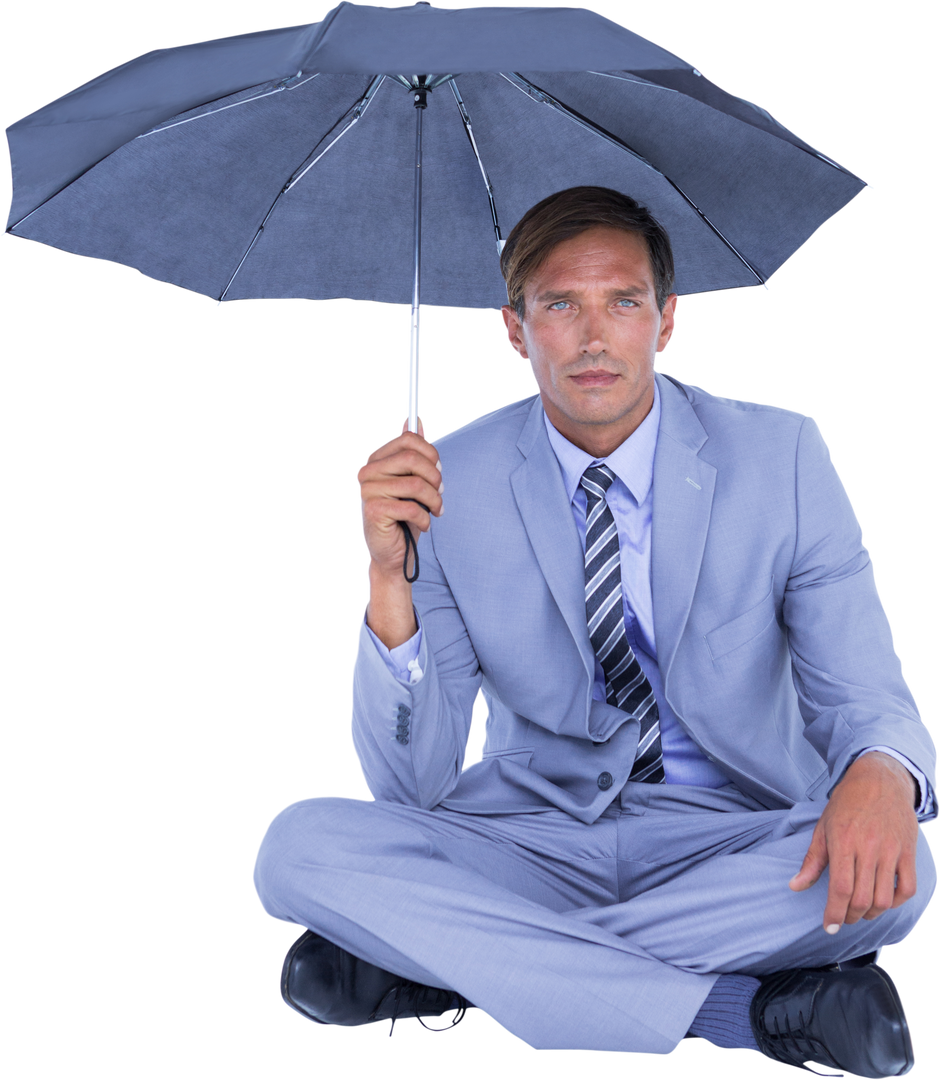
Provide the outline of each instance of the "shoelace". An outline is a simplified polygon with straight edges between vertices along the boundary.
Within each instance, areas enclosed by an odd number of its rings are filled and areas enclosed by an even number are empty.
[[[397,1017],[403,1012],[411,1012],[414,1008],[413,1002],[418,990],[426,994],[429,988],[402,980],[394,990],[394,1010],[389,1018],[385,1037],[390,1040],[394,1038],[400,1022]],[[434,1035],[444,1035],[458,1027],[467,1019],[470,1013],[454,1013],[446,1008],[453,996],[446,990],[439,990],[439,996],[446,999],[436,1003],[444,1005],[444,1009],[439,1013],[435,1013],[428,1009],[429,1015],[452,1016],[451,1021],[447,1024],[430,1024],[418,1017],[416,1021],[417,1025]],[[369,1020],[375,1020],[376,1016],[374,1012]]]
[[[790,1016],[787,1017],[787,1030],[782,1031],[775,1015],[774,1020],[774,1029],[780,1042],[780,1048],[785,1051],[789,1050],[792,1054],[801,1054],[807,1057],[811,1054],[819,1054],[823,1059],[828,1056],[827,1051],[820,1041],[806,1034],[806,1022],[801,1008],[800,1013],[800,1027],[794,1029],[790,1027]],[[819,1068],[828,1067],[819,1062]]]
[[[467,1018],[471,1014],[467,1013],[453,1013],[451,1023],[438,1027],[431,1024],[427,1024],[421,1020],[414,1022],[419,1026],[432,1033],[430,1035],[446,1035],[448,1031],[452,1031],[459,1027]],[[386,1039],[393,1039],[401,1021],[393,1020],[388,1021],[388,1029],[385,1033]]]
[[[776,1042],[772,1047],[775,1056],[781,1061],[822,1077],[843,1077],[845,1074],[831,1074],[821,1073],[809,1068],[805,1063],[797,1064],[792,1058],[811,1058],[821,1055],[827,1056],[825,1047],[805,1033],[806,1022],[801,1010],[799,1016],[800,1027],[795,1030],[791,1028],[789,1017],[786,1018],[785,1031],[781,1031],[778,1019],[774,1017],[774,1034]],[[769,1035],[768,1029],[761,1023],[764,1034]]]

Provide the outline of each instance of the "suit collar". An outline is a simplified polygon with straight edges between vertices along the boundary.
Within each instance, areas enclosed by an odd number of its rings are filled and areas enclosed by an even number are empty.
[[[646,502],[653,479],[653,467],[661,410],[661,395],[657,386],[651,411],[633,433],[606,458],[595,458],[572,443],[555,428],[543,410],[543,421],[552,447],[561,467],[569,502],[573,501],[585,470],[594,463],[605,462],[624,486],[638,506]]]
[[[666,434],[677,443],[697,454],[709,437],[693,409],[686,389],[671,377],[655,373],[657,395],[661,403],[659,431]],[[544,413],[539,394],[531,399],[529,414],[517,441],[517,447],[526,459],[536,450],[544,433],[545,422]]]

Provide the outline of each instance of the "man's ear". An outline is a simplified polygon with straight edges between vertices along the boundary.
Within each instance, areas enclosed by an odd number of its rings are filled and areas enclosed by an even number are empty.
[[[523,361],[527,361],[529,357],[525,355],[525,344],[522,339],[522,324],[519,320],[519,315],[505,303],[499,310],[499,321],[506,333],[506,342],[510,349]]]
[[[677,298],[677,294],[671,294],[666,300],[663,309],[661,319],[661,326],[657,348],[657,352],[661,352],[665,347],[671,338],[674,328],[674,317]]]

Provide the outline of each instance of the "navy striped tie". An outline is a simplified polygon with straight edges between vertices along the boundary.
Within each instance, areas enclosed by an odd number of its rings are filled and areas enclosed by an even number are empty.
[[[657,783],[665,783],[660,732],[658,707],[651,687],[626,637],[621,590],[620,549],[616,525],[605,495],[616,477],[606,465],[588,467],[580,482],[587,495],[587,512],[585,566],[587,624],[591,642],[605,675],[607,702],[637,717],[640,722],[640,736],[630,780]]]

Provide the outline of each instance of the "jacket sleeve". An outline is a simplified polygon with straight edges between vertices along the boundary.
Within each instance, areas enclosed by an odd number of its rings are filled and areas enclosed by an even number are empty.
[[[813,420],[805,419],[802,426],[797,451],[795,488],[797,529],[793,561],[784,599],[784,620],[787,627],[794,682],[805,727],[805,736],[828,764],[832,790],[862,749],[878,745],[889,746],[912,761],[925,775],[934,790],[935,749],[901,674],[888,623],[875,587],[871,563],[850,503],[831,463],[826,447]],[[937,816],[936,799],[924,818]]]
[[[353,711],[353,740],[368,786],[376,799],[431,808],[450,794],[460,777],[472,715],[472,709],[482,678],[477,658],[450,589],[433,550],[432,530],[419,538],[420,576],[413,588],[414,602],[422,632],[417,662],[422,675],[418,681],[406,684],[393,674],[375,646],[363,621],[354,678]]]

